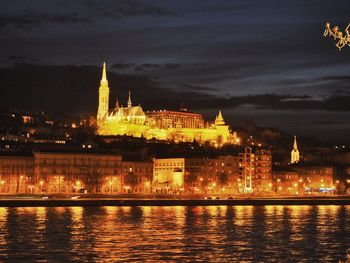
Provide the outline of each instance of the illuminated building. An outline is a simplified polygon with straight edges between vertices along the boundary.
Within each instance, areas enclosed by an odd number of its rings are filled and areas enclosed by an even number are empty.
[[[21,156],[16,154],[9,154],[11,155],[0,156],[0,194],[17,194],[34,193],[34,164],[32,155]]]
[[[300,189],[299,188],[299,173],[298,173],[289,166],[287,167],[280,166],[278,167],[274,167],[273,172],[273,188],[274,192],[280,195],[283,194],[290,194],[295,195],[295,194],[299,193]]]
[[[153,159],[153,179],[154,191],[157,193],[169,193],[178,190],[183,187],[184,183],[185,162],[185,158],[167,158],[165,159]]]
[[[214,123],[209,124],[205,124],[202,115],[197,113],[193,113],[186,110],[176,111],[153,111],[146,114],[140,105],[133,107],[130,92],[126,108],[120,105],[117,99],[114,109],[109,109],[109,95],[110,91],[106,73],[106,66],[104,62],[102,73],[102,78],[100,82],[99,93],[99,102],[97,114],[97,134],[102,135],[127,135],[137,137],[143,137],[147,139],[155,138],[161,140],[184,141],[191,142],[195,140],[198,142],[208,142],[216,146],[220,146],[227,143],[237,143],[237,134],[230,131],[229,126],[225,124],[221,111],[217,115]]]
[[[153,165],[153,161],[140,161],[122,160],[122,183],[123,187],[122,191],[123,193],[144,194],[148,194],[152,192],[152,185]],[[133,179],[128,182],[127,177],[132,177]]]
[[[227,155],[225,156],[219,156],[216,158],[174,158],[154,159],[154,171],[153,178],[154,188],[157,193],[177,193],[180,189],[186,193],[199,194],[213,193],[216,194],[235,194],[240,192],[241,181],[239,178],[239,173],[238,156]]]
[[[121,175],[121,165],[122,157],[114,154],[74,152],[34,152],[35,168],[35,180],[38,184],[39,188],[39,192],[46,193],[75,193],[92,192],[99,193],[118,193],[122,192]],[[111,192],[110,182],[113,182],[113,188]]]
[[[305,192],[333,192],[335,187],[333,181],[334,173],[334,169],[332,166],[305,164],[304,165],[300,165],[292,168],[299,174],[301,186]]]
[[[195,113],[190,112],[185,109],[180,110],[182,111],[174,111],[164,110],[147,112],[148,120],[152,126],[153,125],[160,129],[179,128],[184,128],[201,129],[205,127],[204,120],[201,114]]]
[[[293,194],[316,193],[330,193],[334,191],[335,187],[333,180],[334,176],[334,168],[330,166],[317,165],[317,166],[306,164],[301,165],[297,165],[285,167],[275,167],[273,172],[274,188],[275,192],[279,194]]]
[[[61,194],[84,193],[114,194],[129,193],[151,193],[152,187],[153,161],[141,161],[123,160],[122,156],[113,153],[95,152],[88,150],[61,152],[53,151],[37,151],[32,154],[24,155],[20,155],[13,153],[8,153],[4,156],[0,156],[0,194]],[[131,178],[127,183],[127,177]]]
[[[246,147],[244,153],[240,153],[239,157],[240,177],[242,181],[242,191],[247,192],[253,192],[257,193],[266,192],[272,192],[272,156],[271,151],[263,149],[258,149],[254,151],[251,147]]]
[[[291,152],[291,162],[290,162],[291,164],[298,163],[300,160],[299,152],[297,144],[296,136],[294,136],[294,139],[293,148]]]

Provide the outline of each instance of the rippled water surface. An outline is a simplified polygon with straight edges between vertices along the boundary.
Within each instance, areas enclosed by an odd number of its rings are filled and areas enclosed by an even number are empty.
[[[241,206],[185,207],[66,207],[48,208],[44,207],[30,208],[0,208],[0,262],[95,262],[138,261],[160,262],[168,260],[182,262],[196,261],[211,262],[337,262],[344,257],[344,253],[350,245],[350,206]]]

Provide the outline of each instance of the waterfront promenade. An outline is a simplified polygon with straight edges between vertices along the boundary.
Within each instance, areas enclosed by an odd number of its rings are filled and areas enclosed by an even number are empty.
[[[188,197],[178,198],[171,197],[163,198],[156,197],[152,198],[123,198],[119,197],[115,198],[97,197],[51,197],[47,198],[29,197],[2,197],[0,200],[0,207],[38,207],[40,206],[49,207],[85,206],[207,206],[230,205],[350,205],[350,196],[314,196],[310,197],[306,196],[307,197],[240,197],[229,199],[207,199],[203,198],[189,199]]]

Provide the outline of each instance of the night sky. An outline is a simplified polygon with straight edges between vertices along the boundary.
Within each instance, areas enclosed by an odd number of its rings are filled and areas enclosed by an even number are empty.
[[[212,120],[219,109],[223,110],[224,117],[233,126],[245,120],[251,120],[262,126],[273,126],[300,136],[313,135],[322,138],[350,141],[350,88],[350,47],[346,47],[339,53],[332,39],[322,37],[326,21],[339,26],[342,31],[350,20],[350,4],[348,0],[339,1],[301,0],[288,1],[268,0],[237,1],[229,0],[174,1],[156,0],[152,1],[130,0],[92,1],[2,0],[0,13],[0,81],[1,89],[0,106],[21,109],[41,109],[54,112],[95,113],[97,108],[97,93],[102,62],[106,60],[111,91],[111,107],[117,97],[125,105],[128,89],[132,91],[134,104],[142,104],[144,109],[179,108],[183,102],[188,108],[202,113]]]

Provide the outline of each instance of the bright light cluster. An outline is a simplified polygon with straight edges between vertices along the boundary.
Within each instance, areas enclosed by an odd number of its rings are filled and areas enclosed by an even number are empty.
[[[331,27],[330,23],[327,22],[325,26],[324,37],[333,37],[336,42],[337,40],[336,46],[339,50],[340,52],[342,48],[347,45],[350,46],[350,36],[349,32],[350,22],[349,24],[346,28],[344,33],[341,31],[340,31],[338,26],[336,26],[332,28]]]

